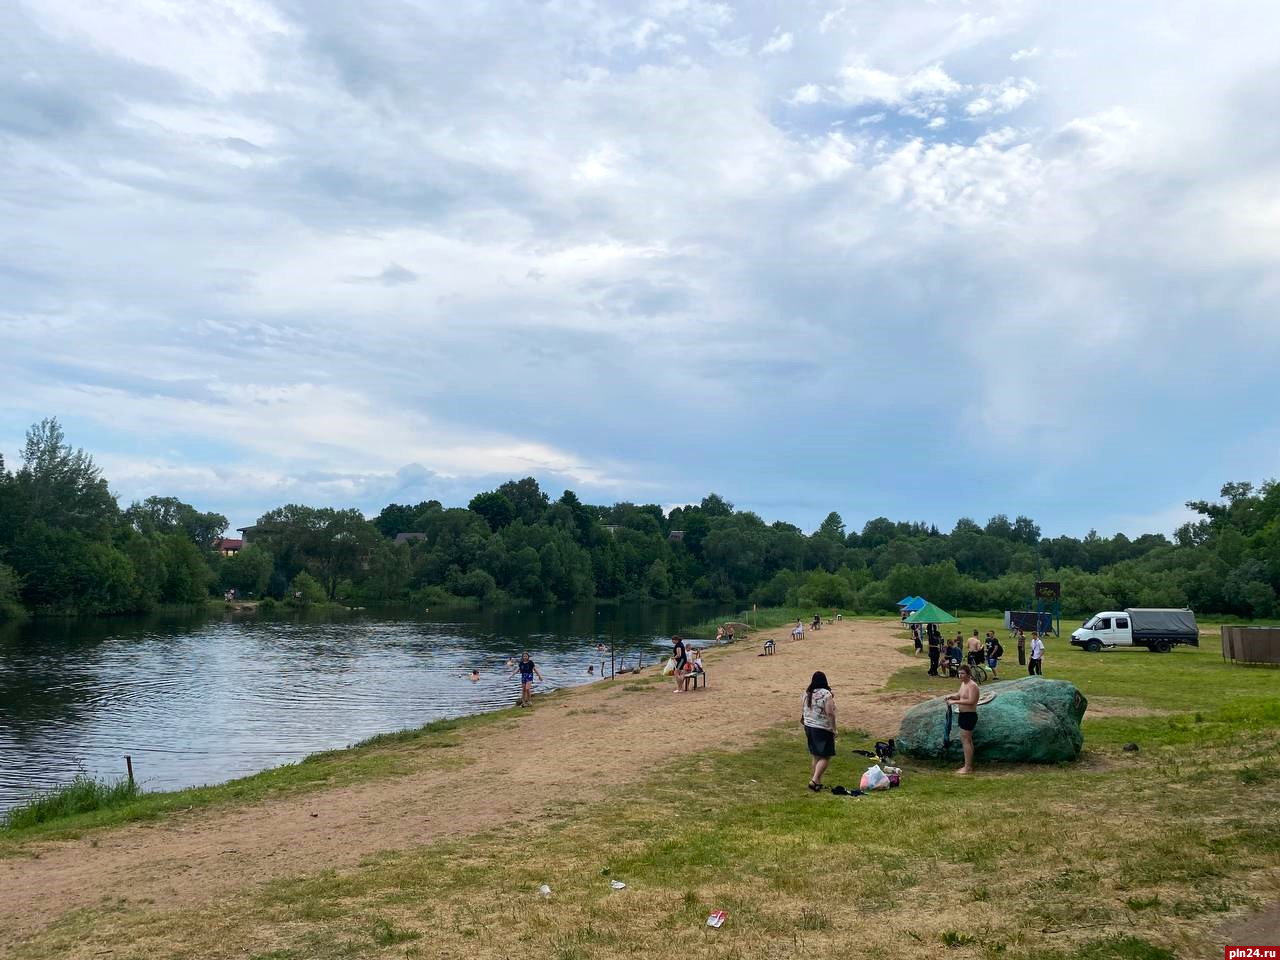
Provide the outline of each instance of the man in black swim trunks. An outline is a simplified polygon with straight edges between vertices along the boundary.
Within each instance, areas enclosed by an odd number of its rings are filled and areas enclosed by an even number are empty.
[[[977,683],[973,681],[968,665],[961,665],[957,672],[962,685],[957,693],[946,698],[947,704],[955,703],[958,708],[958,722],[964,758],[964,766],[956,772],[959,776],[972,774],[974,753],[973,734],[977,720],[977,704],[979,697],[979,688]]]

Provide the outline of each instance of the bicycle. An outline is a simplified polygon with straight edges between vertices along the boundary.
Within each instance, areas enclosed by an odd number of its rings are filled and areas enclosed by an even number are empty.
[[[970,670],[970,675],[976,683],[981,684],[989,680],[988,669],[983,665],[963,663]],[[948,676],[955,679],[958,675],[958,670],[962,663],[953,659],[949,659],[940,664],[940,669]]]

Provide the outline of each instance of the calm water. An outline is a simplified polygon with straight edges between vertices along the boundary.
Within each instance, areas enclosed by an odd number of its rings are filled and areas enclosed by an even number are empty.
[[[132,754],[136,777],[147,789],[166,789],[223,781],[386,732],[513,704],[519,679],[508,679],[507,660],[528,649],[546,680],[536,691],[588,682],[587,665],[600,669],[596,643],[613,644],[617,655],[654,662],[672,631],[720,612],[714,609],[666,606],[583,607],[539,612],[465,612],[447,621],[381,614],[353,614],[323,619],[214,618],[39,621],[0,627],[0,810],[37,790],[67,781],[81,770],[98,777],[123,776],[125,754]],[[472,684],[468,673],[478,666],[482,680]]]

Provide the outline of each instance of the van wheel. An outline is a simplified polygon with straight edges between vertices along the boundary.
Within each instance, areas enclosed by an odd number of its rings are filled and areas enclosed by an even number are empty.
[[[1102,646],[1099,640],[1094,639],[1087,642],[1085,647],[1086,651],[1095,653],[1100,652]]]
[[[1171,648],[1171,643],[1167,640],[1160,640],[1155,642],[1151,648],[1153,652],[1162,653],[1170,652]]]

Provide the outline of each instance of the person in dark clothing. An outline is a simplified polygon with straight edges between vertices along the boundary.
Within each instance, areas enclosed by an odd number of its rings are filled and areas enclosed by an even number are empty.
[[[928,676],[938,676],[938,668],[941,652],[941,639],[940,632],[935,625],[930,624],[927,631],[928,643],[928,652],[930,664],[928,672]]]
[[[686,647],[682,638],[678,635],[672,637],[673,649],[672,657],[675,662],[675,693],[686,692],[688,679],[686,668],[688,657]]]

